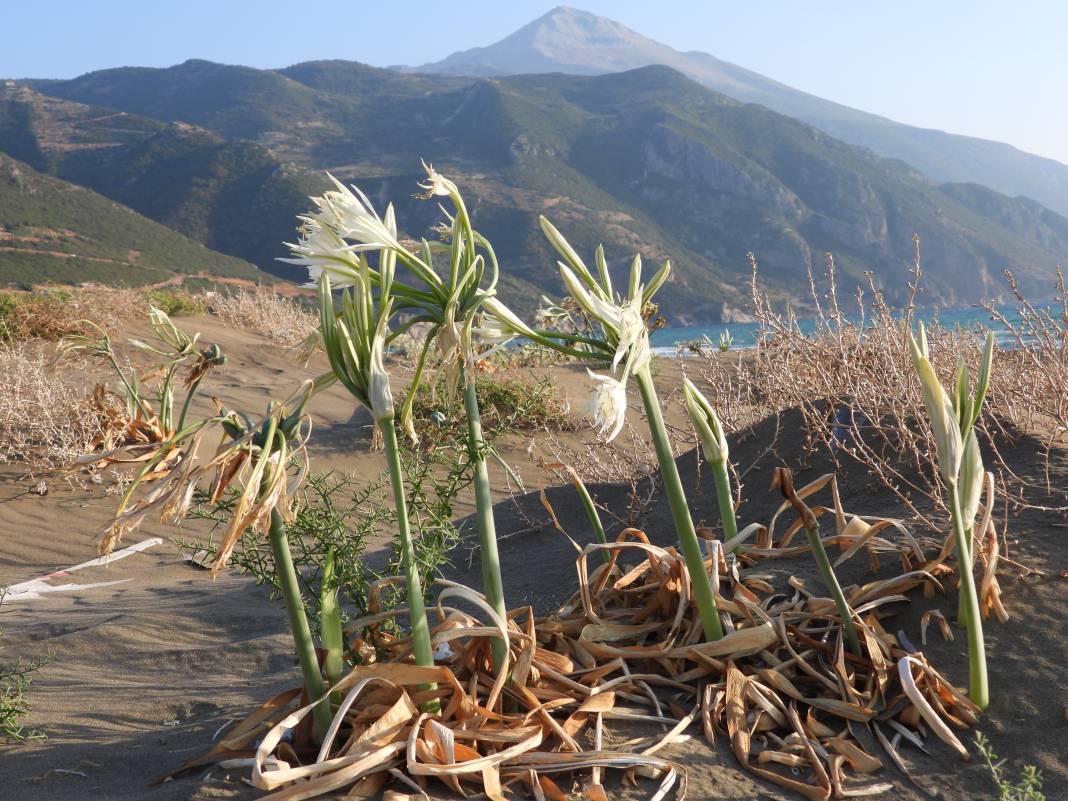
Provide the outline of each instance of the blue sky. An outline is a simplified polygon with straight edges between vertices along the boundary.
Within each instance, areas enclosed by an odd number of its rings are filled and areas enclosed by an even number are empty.
[[[1068,163],[1068,4],[1054,0],[927,0],[853,1],[745,0],[575,0],[574,6],[612,18],[679,50],[703,50],[805,91],[907,123],[998,140]],[[47,4],[16,0],[0,0],[0,77],[68,77],[111,66],[168,66],[192,57],[263,67],[278,67],[316,58],[347,58],[379,66],[438,60],[451,52],[497,41],[557,4],[527,0],[430,0],[281,2],[277,0],[55,0]]]

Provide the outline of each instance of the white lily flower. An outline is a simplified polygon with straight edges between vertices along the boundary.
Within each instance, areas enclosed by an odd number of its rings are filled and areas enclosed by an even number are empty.
[[[424,198],[428,199],[435,196],[450,196],[454,198],[459,198],[459,191],[457,185],[452,181],[446,178],[436,171],[433,166],[422,160],[422,165],[427,174],[426,181],[418,185],[425,191]]]
[[[612,441],[621,431],[625,422],[627,406],[626,384],[609,376],[599,375],[587,369],[588,376],[598,384],[590,404],[589,413],[595,426],[606,442]]]
[[[630,352],[629,372],[636,372],[646,365],[651,357],[648,335],[645,323],[638,309],[628,302],[618,308],[618,340],[611,367],[614,371],[620,362]]]
[[[651,357],[646,326],[639,307],[627,300],[619,304],[607,300],[588,290],[575,273],[565,263],[557,262],[562,278],[569,293],[585,312],[598,321],[608,332],[616,337],[616,349],[611,364],[613,371],[629,355],[627,373],[636,372],[648,364]]]
[[[350,251],[371,250],[385,248],[400,249],[395,227],[378,217],[366,195],[355,186],[347,187],[328,173],[329,177],[338,189],[325,192],[323,196],[310,198],[321,208],[319,218],[335,231],[337,235],[356,244],[347,246]],[[394,219],[391,210],[387,208],[387,220]]]
[[[317,285],[319,278],[324,272],[328,274],[334,287],[341,288],[352,286],[357,279],[359,267],[357,260],[344,241],[329,225],[324,223],[319,216],[302,216],[303,224],[300,230],[301,237],[298,243],[284,243],[290,250],[294,257],[277,259],[283,262],[306,267],[310,275],[308,286]]]
[[[486,345],[501,346],[514,339],[518,336],[514,331],[504,325],[497,319],[484,314],[480,325],[472,328],[473,339],[480,345]],[[486,354],[480,354],[481,359],[486,358]]]

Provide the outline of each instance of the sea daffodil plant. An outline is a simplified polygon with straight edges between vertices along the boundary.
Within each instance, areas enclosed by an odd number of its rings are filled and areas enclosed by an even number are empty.
[[[981,411],[990,380],[994,346],[993,334],[988,335],[982,357],[979,377],[974,394],[970,394],[968,371],[962,362],[959,368],[952,393],[947,393],[939,381],[930,361],[925,330],[921,322],[916,338],[909,332],[909,346],[936,445],[938,469],[946,488],[960,575],[960,617],[967,631],[969,655],[969,696],[982,709],[990,703],[985,648],[979,600],[973,572],[974,550],[972,531],[984,471],[974,428]]]
[[[591,414],[594,423],[607,441],[620,433],[625,421],[627,381],[632,377],[637,384],[653,441],[667,498],[689,573],[705,637],[709,640],[721,639],[723,632],[711,579],[706,569],[703,551],[697,537],[650,370],[651,353],[646,315],[653,297],[670,276],[671,264],[666,261],[647,284],[642,284],[642,261],[639,255],[632,260],[625,294],[616,294],[602,247],[595,252],[596,277],[555,225],[541,217],[542,230],[561,258],[558,264],[561,278],[575,305],[588,320],[592,334],[528,329],[516,332],[564,353],[601,362],[610,374],[593,376],[597,385],[591,404]]]
[[[422,589],[410,524],[396,427],[393,398],[383,356],[392,312],[393,265],[386,258],[380,265],[376,300],[367,258],[361,257],[356,270],[344,277],[350,287],[342,292],[340,305],[336,310],[331,289],[331,273],[323,272],[319,278],[320,304],[320,329],[322,343],[335,377],[371,413],[383,440],[396,510],[401,558],[406,580],[413,655],[417,665],[432,666],[434,661]]]
[[[413,441],[417,440],[411,418],[412,405],[431,352],[443,364],[450,392],[462,387],[468,427],[468,453],[472,464],[484,588],[489,603],[503,620],[506,614],[487,462],[489,448],[484,438],[478,404],[475,369],[483,345],[495,346],[515,335],[512,327],[520,321],[494,295],[498,272],[497,259],[489,242],[472,228],[471,219],[456,184],[425,164],[426,180],[421,185],[424,198],[447,198],[453,209],[441,230],[445,243],[431,243],[425,239],[410,251],[399,242],[392,205],[380,219],[366,196],[353,186],[351,191],[336,181],[337,189],[313,200],[319,211],[305,215],[301,241],[289,246],[294,257],[287,261],[306,266],[321,285],[324,274],[333,285],[352,285],[356,274],[364,275],[382,291],[392,292],[393,311],[407,316],[390,338],[397,336],[418,324],[430,325],[400,415],[401,424]],[[499,638],[492,641],[494,664],[504,665],[506,642]],[[412,282],[392,282],[396,267],[405,268]],[[370,266],[365,253],[379,252],[377,268]],[[435,264],[435,252],[443,256],[441,268]],[[483,307],[492,302],[492,313]]]

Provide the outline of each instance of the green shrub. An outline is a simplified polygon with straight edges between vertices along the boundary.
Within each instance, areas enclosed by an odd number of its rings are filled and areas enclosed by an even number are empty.
[[[294,509],[294,520],[287,525],[287,534],[308,621],[314,636],[320,636],[320,606],[323,595],[323,574],[328,555],[333,554],[334,574],[328,590],[337,590],[343,623],[375,611],[387,611],[407,604],[404,588],[386,585],[376,601],[369,596],[368,589],[378,579],[403,574],[400,551],[395,548],[392,557],[377,570],[366,563],[366,549],[397,523],[389,483],[385,473],[369,481],[364,477],[331,473],[310,475]],[[455,443],[429,451],[405,452],[402,459],[413,531],[420,532],[413,545],[423,587],[429,590],[461,536],[452,521],[456,496],[472,482],[473,469],[461,444]],[[259,533],[247,530],[229,561],[271,590],[272,598],[281,598],[281,585],[270,546]],[[199,493],[190,517],[212,520],[218,526],[228,523],[237,493],[232,493],[213,506],[205,493]],[[176,540],[177,546],[214,555],[217,546],[210,540]],[[363,657],[352,651],[348,660],[356,664]],[[388,631],[396,629],[388,620],[381,628]]]
[[[1004,762],[995,753],[989,740],[980,732],[975,736],[975,743],[993,782],[998,792],[997,801],[1045,801],[1046,797],[1042,790],[1042,775],[1035,766],[1025,766],[1021,772],[1019,780],[1015,782],[1009,777],[1003,766]]]
[[[13,664],[0,664],[0,741],[9,743],[44,738],[40,731],[26,729],[22,722],[31,710],[26,695],[31,680],[29,675],[39,669],[48,659],[43,659],[26,661],[20,658]],[[0,587],[0,605],[3,601],[3,589]]]
[[[191,316],[206,313],[207,309],[207,303],[203,297],[183,289],[161,289],[148,292],[148,301],[154,306],[162,310],[169,316]]]
[[[568,408],[555,385],[547,378],[538,378],[534,376],[512,377],[497,377],[486,375],[480,377],[477,386],[477,396],[483,424],[489,441],[505,433],[543,429],[558,431],[571,429],[575,426],[568,413]],[[460,437],[466,432],[467,422],[461,395],[450,399],[444,378],[434,384],[422,384],[418,390],[412,406],[413,422],[421,443],[435,447],[443,437]]]

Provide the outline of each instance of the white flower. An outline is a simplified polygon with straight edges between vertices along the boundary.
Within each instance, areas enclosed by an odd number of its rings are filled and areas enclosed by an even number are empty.
[[[647,365],[651,357],[648,335],[645,323],[638,309],[629,303],[625,303],[618,307],[617,325],[618,331],[618,340],[611,367],[614,371],[622,359],[630,353],[630,361],[627,368],[631,372],[637,372]]]
[[[609,443],[620,433],[625,422],[627,406],[626,384],[609,376],[598,375],[587,369],[588,376],[598,384],[591,401],[589,412],[595,427],[599,428],[599,434]]]
[[[570,295],[587,314],[599,322],[607,332],[616,338],[616,348],[611,364],[613,371],[627,357],[627,374],[637,372],[647,365],[651,357],[647,330],[639,307],[628,300],[618,304],[604,298],[595,292],[589,291],[576,274],[564,263],[558,262],[561,276]]]
[[[436,171],[432,166],[423,161],[422,165],[427,174],[427,178],[425,182],[419,184],[420,188],[426,193],[422,196],[426,199],[436,196],[450,196],[456,199],[459,199],[459,191],[457,185],[452,181],[446,178]]]
[[[335,231],[338,236],[354,243],[346,248],[351,251],[371,250],[385,248],[400,249],[395,224],[390,224],[394,216],[388,207],[385,221],[379,218],[366,195],[355,186],[349,188],[328,173],[328,177],[333,181],[338,190],[326,191],[323,196],[311,198],[320,208],[319,219]]]
[[[309,270],[310,278],[309,286],[316,285],[321,275],[325,272],[329,274],[332,286],[340,288],[352,286],[355,282],[359,267],[358,263],[345,242],[334,230],[317,216],[302,216],[303,224],[300,230],[301,237],[298,243],[284,243],[293,254],[294,258],[281,258],[280,261],[305,267]]]

